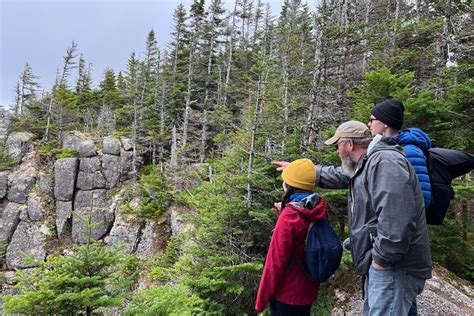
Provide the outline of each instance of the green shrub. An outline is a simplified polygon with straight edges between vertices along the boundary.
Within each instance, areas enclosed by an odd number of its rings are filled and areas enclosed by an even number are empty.
[[[153,286],[145,290],[136,292],[133,297],[132,300],[125,310],[123,315],[194,315],[202,313],[206,304],[204,300],[191,293],[189,289],[182,285],[172,286],[168,285],[162,286]]]
[[[55,141],[51,141],[41,145],[38,151],[42,159],[47,158],[54,158],[58,159],[65,158],[69,158],[78,157],[79,152],[77,150],[66,148],[59,148],[57,143]]]
[[[124,256],[106,249],[102,244],[96,242],[73,247],[71,255],[52,255],[44,262],[37,262],[38,267],[31,270],[17,270],[15,278],[18,294],[4,296],[4,313],[19,313],[31,315],[62,314],[74,315],[81,314],[91,315],[94,311],[104,307],[117,307],[122,305],[124,297],[128,296],[131,284],[135,283],[138,273],[138,261],[135,257]]]
[[[123,209],[124,213],[129,213],[136,214],[149,219],[158,219],[168,208],[173,200],[173,194],[168,188],[166,179],[159,169],[159,166],[148,166],[143,169],[139,181],[136,187],[136,193],[139,199],[139,206],[136,208],[131,207],[129,204],[125,203],[126,206]]]
[[[430,240],[430,244],[433,260],[439,263],[457,275],[472,282],[474,281],[474,245],[469,240],[473,236],[468,236],[468,240],[463,239],[463,233],[464,229],[461,224],[452,218],[446,218],[443,225],[429,227]]]
[[[332,286],[327,283],[322,283],[319,290],[318,297],[316,301],[313,305],[311,311],[311,315],[317,315],[319,316],[330,315],[334,304],[334,290]]]

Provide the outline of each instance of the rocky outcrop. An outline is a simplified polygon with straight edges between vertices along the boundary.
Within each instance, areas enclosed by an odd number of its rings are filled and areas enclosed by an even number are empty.
[[[435,265],[434,270],[433,277],[426,282],[424,290],[417,300],[419,313],[421,315],[472,315],[474,308],[474,287],[470,284],[460,279],[442,267]]]
[[[34,173],[36,171],[32,168],[24,172],[14,172],[9,175],[9,188],[7,198],[10,202],[21,203],[26,203],[28,195],[34,184],[36,179],[35,180]]]
[[[25,154],[32,149],[32,142],[36,136],[34,134],[26,132],[15,132],[9,134],[6,140],[6,143],[8,147],[8,150],[11,156],[15,161],[20,162]]]
[[[38,192],[32,192],[28,197],[27,206],[27,210],[28,218],[32,221],[40,221],[44,219],[46,211],[45,210],[43,206],[42,200]]]
[[[141,237],[144,224],[144,222],[138,220],[132,216],[123,215],[119,215],[116,219],[108,237],[104,240],[108,247],[112,249],[115,249],[123,253],[130,254],[136,250]]]
[[[79,153],[80,157],[91,157],[96,155],[95,145],[93,141],[92,140],[82,141],[79,147]]]
[[[457,277],[442,267],[435,264],[433,268],[433,277],[426,281],[423,292],[417,297],[418,315],[471,315],[474,308],[474,289],[471,284]],[[334,306],[331,315],[362,315],[363,301],[361,298],[361,291],[360,282],[355,275],[354,268],[341,274],[336,274],[335,279],[329,281],[333,286],[337,286],[335,290]]]
[[[101,159],[98,155],[94,157],[84,158],[80,158],[79,169],[80,172],[91,173],[93,173],[101,170]]]
[[[7,242],[11,240],[12,236],[16,229],[20,221],[20,215],[22,211],[26,210],[26,205],[12,202],[9,202],[3,212],[2,218],[0,220],[0,239],[6,240]]]
[[[187,213],[191,213],[193,211],[190,209],[184,208],[181,206],[176,205],[172,205],[169,209],[168,211],[170,215],[170,224],[171,234],[174,236],[187,231],[193,227],[183,219],[183,214]]]
[[[105,137],[103,140],[103,148],[102,150],[104,154],[117,155],[117,156],[120,155],[121,145],[120,139],[119,141],[118,139],[111,137]]]
[[[105,187],[109,189],[117,186],[120,180],[121,174],[120,156],[108,155],[110,154],[103,154],[102,159],[103,173],[105,178],[106,184],[105,182]],[[122,173],[123,175],[123,170]],[[128,177],[123,177],[126,178]]]
[[[141,239],[138,245],[136,252],[138,256],[145,258],[151,257],[158,252],[164,250],[171,235],[170,225],[164,221],[160,223],[160,222],[151,221],[146,223],[146,225],[142,233]]]
[[[54,196],[57,200],[62,201],[71,201],[73,197],[75,188],[76,176],[78,162],[78,158],[65,158],[59,159],[54,163]]]
[[[62,147],[65,148],[66,148],[79,151],[80,147],[82,141],[81,138],[75,135],[71,135],[67,134],[63,136],[63,140]]]
[[[0,171],[0,199],[2,199],[5,197],[6,197],[8,190],[8,180],[9,172],[7,171]]]
[[[133,158],[133,152],[122,150],[120,156],[120,165],[121,179],[122,181],[126,180],[131,179],[132,168]]]
[[[87,234],[90,232],[90,237],[94,240],[98,240],[104,237],[105,234],[109,232],[114,220],[114,209],[110,208],[112,204],[107,195],[107,190],[101,189],[96,190],[86,191],[77,191],[74,200],[74,208],[72,224],[72,236],[74,241],[78,243],[83,243],[87,242],[88,238]]]
[[[23,155],[23,162],[12,170],[0,172],[0,238],[7,241],[6,265],[10,269],[26,269],[36,264],[26,260],[24,254],[42,261],[59,246],[68,246],[72,243],[85,243],[89,237],[94,240],[103,240],[108,247],[120,250],[125,253],[135,253],[143,257],[149,257],[164,249],[171,234],[169,213],[164,214],[162,220],[137,220],[132,216],[118,212],[122,203],[121,193],[113,197],[111,190],[132,177],[133,147],[129,139],[118,140],[110,136],[102,140],[102,148],[97,148],[92,140],[81,140],[82,136],[66,135],[63,139],[63,147],[78,150],[79,157],[57,159],[46,167],[41,162],[34,150]],[[177,226],[184,225],[176,216],[175,221],[175,230],[181,230]]]
[[[54,177],[53,172],[49,171],[45,171],[39,172],[37,179],[36,185],[36,189],[39,193],[47,195],[53,197],[54,189]]]
[[[77,189],[81,190],[85,190],[102,189],[106,187],[106,181],[105,177],[101,171],[93,172],[95,173],[89,173],[79,171],[76,184]]]
[[[47,234],[47,230],[46,226],[39,226],[31,224],[26,221],[22,221],[18,226],[7,249],[6,260],[8,269],[22,269],[35,266],[37,265],[26,257],[31,257],[36,260],[44,260],[46,256],[45,238]]]
[[[70,224],[69,222],[72,217],[72,201],[56,201],[56,227],[57,235],[59,238],[63,238],[66,231],[70,230]]]
[[[131,151],[133,148],[133,143],[131,139],[129,138],[121,138],[120,141],[122,146],[125,151]]]

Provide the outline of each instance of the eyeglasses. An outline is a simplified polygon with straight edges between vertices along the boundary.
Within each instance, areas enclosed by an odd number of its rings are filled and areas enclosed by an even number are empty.
[[[373,117],[372,116],[369,120],[369,123],[371,123],[375,120],[379,120]]]

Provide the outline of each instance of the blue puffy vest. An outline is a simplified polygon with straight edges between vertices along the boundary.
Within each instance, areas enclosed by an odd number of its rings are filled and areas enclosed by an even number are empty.
[[[432,143],[428,135],[418,128],[407,128],[409,129],[402,130],[399,135],[393,138],[397,143],[403,147],[407,159],[413,167],[417,175],[424,198],[425,207],[429,207],[431,200],[431,186],[427,160],[424,152],[429,150],[432,144]]]

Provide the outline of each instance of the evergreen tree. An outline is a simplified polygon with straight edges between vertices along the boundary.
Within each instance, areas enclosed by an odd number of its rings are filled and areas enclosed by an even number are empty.
[[[41,315],[47,314],[92,315],[101,307],[118,307],[122,305],[130,286],[136,279],[137,275],[136,271],[137,263],[136,259],[124,257],[107,249],[98,243],[92,243],[73,247],[71,255],[52,255],[44,262],[38,262],[39,267],[29,270],[17,270],[16,275],[16,283],[15,288],[19,290],[18,294],[4,296],[5,303],[3,307],[6,313],[19,313]]]
[[[38,77],[34,75],[31,66],[26,62],[23,72],[20,74],[18,83],[16,89],[16,100],[14,110],[17,116],[21,117],[27,114],[28,108],[33,108],[37,100],[36,94],[40,86],[38,82]]]

